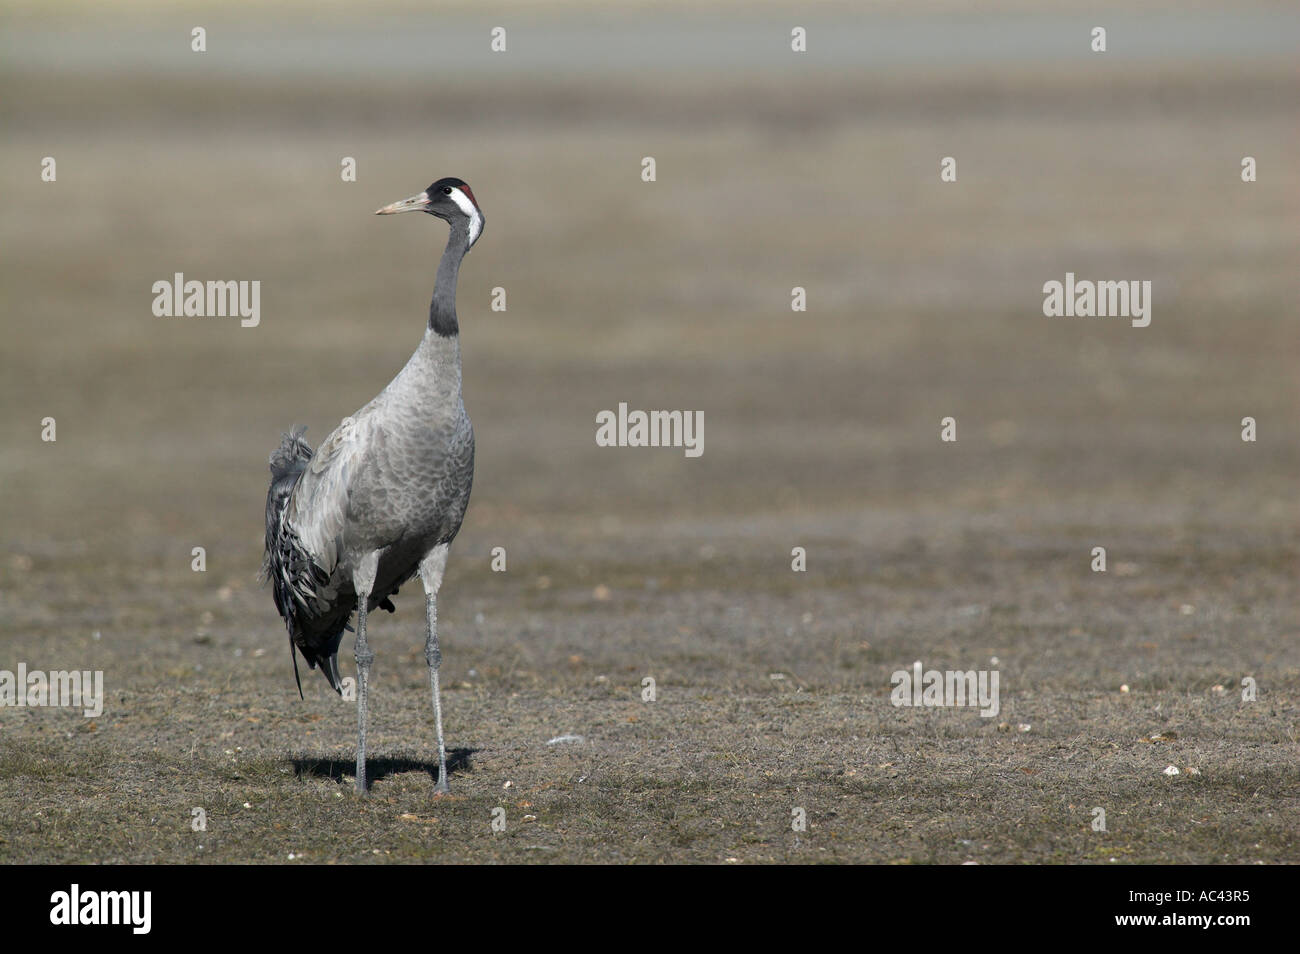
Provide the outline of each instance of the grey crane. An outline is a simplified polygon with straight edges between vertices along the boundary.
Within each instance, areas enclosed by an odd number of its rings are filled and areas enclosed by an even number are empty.
[[[462,374],[455,297],[459,266],[481,234],[485,219],[469,186],[459,178],[441,178],[420,193],[377,210],[382,215],[421,210],[449,223],[449,238],[438,268],[426,331],[406,365],[378,396],[338,426],[313,453],[298,428],[287,434],[270,458],[271,481],[267,496],[264,577],[272,583],[275,604],[288,629],[295,676],[301,696],[296,651],[315,669],[318,665],[332,688],[342,694],[336,654],[352,613],[356,612],[356,639],[358,736],[356,786],[365,795],[368,680],[374,656],[367,641],[367,613],[378,607],[394,612],[390,597],[418,572],[426,594],[426,652],[437,735],[439,770],[436,792],[448,792],[439,679],[441,657],[437,627],[437,598],[451,544],[461,526],[471,492],[475,438],[462,400]]]

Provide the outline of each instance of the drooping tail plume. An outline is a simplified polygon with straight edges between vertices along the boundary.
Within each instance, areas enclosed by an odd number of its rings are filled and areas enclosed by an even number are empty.
[[[283,533],[285,506],[297,482],[311,460],[313,452],[302,436],[307,428],[299,427],[287,433],[269,459],[271,478],[266,505],[266,548],[261,576],[272,583],[275,604],[287,627],[296,681],[301,699],[302,691],[294,639],[297,605],[293,595],[294,562],[297,558],[288,535]]]

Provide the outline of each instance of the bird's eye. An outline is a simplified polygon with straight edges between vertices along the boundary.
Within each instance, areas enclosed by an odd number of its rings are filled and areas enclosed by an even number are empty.
[[[449,195],[453,192],[451,187],[443,187],[442,192],[447,195]]]

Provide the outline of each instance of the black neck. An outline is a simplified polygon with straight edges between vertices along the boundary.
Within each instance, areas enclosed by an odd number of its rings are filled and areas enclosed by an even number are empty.
[[[465,220],[451,223],[449,239],[438,268],[435,286],[430,306],[428,327],[444,338],[458,335],[458,324],[455,303],[457,281],[460,264],[469,247],[468,224]]]

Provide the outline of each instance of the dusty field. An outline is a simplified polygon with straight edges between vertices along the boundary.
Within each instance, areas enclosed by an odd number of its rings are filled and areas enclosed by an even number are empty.
[[[0,862],[459,861],[1300,862],[1300,619],[1297,384],[1297,73],[1267,60],[1178,65],[920,70],[910,74],[764,72],[610,80],[467,77],[449,93],[408,79],[318,79],[0,70],[4,215],[0,222],[0,669],[103,669],[106,710],[92,721],[68,710],[0,708]],[[466,400],[479,438],[475,491],[440,600],[452,797],[433,799],[435,763],[418,586],[374,622],[373,797],[353,795],[354,710],[308,672],[300,702],[270,593],[257,585],[267,455],[287,426],[307,423],[313,444],[387,382],[419,340],[444,225],[368,214],[446,174],[467,178],[485,207],[488,228],[460,274]],[[1041,285],[1064,274],[1154,282],[1153,324],[1044,318]],[[154,318],[150,285],[174,274],[262,281],[262,323]],[[934,669],[998,669],[1002,713],[892,707],[890,674],[919,660]],[[596,447],[594,414],[618,406],[704,410],[705,453]],[[1259,158],[1260,182],[1239,181],[1241,156]],[[937,181],[943,155],[958,157],[958,183]],[[358,157],[359,182],[339,182],[339,159]],[[791,286],[807,287],[809,311],[790,313]],[[58,158],[58,183],[38,180],[44,155]],[[1090,572],[1092,547],[1107,547],[1109,573]],[[658,182],[639,181],[643,155],[658,158]],[[957,418],[957,443],[939,441],[940,418]],[[807,573],[790,571],[793,546],[807,548]],[[493,287],[508,289],[508,311],[488,309]],[[490,571],[491,548],[506,547],[508,571]],[[1240,440],[1242,417],[1258,420],[1258,442]],[[44,417],[57,419],[57,442],[39,440]],[[1093,808],[1105,808],[1108,832],[1091,831]]]

